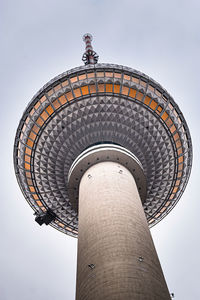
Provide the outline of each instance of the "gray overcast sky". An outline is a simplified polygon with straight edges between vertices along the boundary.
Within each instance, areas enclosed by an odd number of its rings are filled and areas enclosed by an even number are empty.
[[[94,35],[93,46],[100,57],[99,62],[107,62],[125,65],[140,70],[155,79],[168,90],[180,107],[186,119],[192,135],[194,153],[193,168],[189,183],[180,201],[171,213],[151,230],[167,282],[170,291],[175,293],[175,300],[200,300],[199,282],[200,278],[200,236],[199,217],[200,205],[198,188],[200,163],[199,143],[200,115],[200,104],[198,92],[199,85],[200,21],[199,15],[200,7],[200,0],[181,1],[173,0],[120,1],[72,0],[43,1],[35,0],[25,1],[3,0],[0,5],[1,33],[1,97],[0,101],[1,127],[1,181],[1,198],[0,291],[0,300],[28,300],[37,299],[49,300],[64,299],[75,300],[76,239],[67,236],[48,226],[41,227],[35,223],[32,210],[23,197],[15,177],[12,156],[14,139],[19,120],[27,104],[35,93],[50,79],[64,71],[82,64],[81,57],[84,50],[82,35],[88,31]]]

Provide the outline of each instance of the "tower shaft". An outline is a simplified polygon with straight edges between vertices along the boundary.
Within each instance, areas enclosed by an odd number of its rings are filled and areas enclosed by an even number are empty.
[[[158,300],[166,300],[170,299],[168,290],[157,255],[147,223],[137,188],[135,181],[131,173],[123,166],[115,162],[101,162],[87,169],[81,180],[79,190],[79,225],[78,248],[76,300],[112,300],[116,299],[121,300],[135,300],[139,299]]]

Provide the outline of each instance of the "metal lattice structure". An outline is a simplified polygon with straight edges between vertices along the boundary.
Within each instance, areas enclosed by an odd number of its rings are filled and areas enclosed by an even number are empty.
[[[28,105],[21,119],[17,131],[14,148],[14,162],[16,175],[20,186],[26,199],[36,213],[45,213],[49,208],[57,217],[50,223],[53,227],[65,233],[76,237],[78,233],[78,211],[73,209],[69,200],[67,181],[69,169],[76,157],[89,146],[105,142],[118,144],[132,152],[141,162],[147,181],[147,196],[143,206],[149,226],[153,226],[166,216],[176,204],[184,190],[190,174],[192,161],[192,148],[190,134],[185,120],[178,106],[168,92],[156,82],[144,74],[130,68],[111,64],[99,64],[93,65],[89,64],[68,71],[56,77],[48,83],[36,94]]]

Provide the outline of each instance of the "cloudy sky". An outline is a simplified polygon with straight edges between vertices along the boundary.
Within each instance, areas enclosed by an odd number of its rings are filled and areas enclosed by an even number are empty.
[[[1,213],[0,222],[1,226],[0,251],[0,300],[27,300],[38,299],[51,300],[60,299],[75,300],[76,251],[77,241],[47,226],[40,227],[34,220],[33,212],[23,197],[16,180],[13,167],[13,144],[17,126],[25,107],[32,97],[47,81],[64,71],[82,64],[81,57],[84,50],[82,35],[88,31],[94,35],[93,47],[100,57],[99,62],[107,62],[121,64],[140,70],[161,83],[175,99],[186,118],[192,136],[194,153],[193,168],[189,183],[180,201],[171,213],[151,230],[170,292],[174,292],[176,300],[200,300],[200,255],[200,234],[199,217],[200,205],[198,188],[199,184],[200,154],[199,136],[200,124],[200,103],[198,93],[199,86],[200,20],[199,16],[200,0],[181,1],[175,0],[164,1],[160,0],[131,1],[63,0],[51,1],[33,0],[27,1],[2,0],[0,7],[1,31],[1,68],[1,97],[0,101],[1,139],[0,155],[1,161]]]

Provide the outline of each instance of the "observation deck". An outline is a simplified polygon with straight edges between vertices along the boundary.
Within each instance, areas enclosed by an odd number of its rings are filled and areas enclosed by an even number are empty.
[[[176,204],[180,198],[186,186],[190,174],[192,162],[192,147],[190,134],[185,120],[178,106],[168,92],[159,84],[145,74],[130,68],[113,64],[88,64],[65,72],[48,82],[32,99],[24,112],[18,127],[14,147],[14,162],[17,179],[25,198],[36,213],[45,213],[49,209],[56,215],[50,225],[64,233],[77,237],[78,233],[78,211],[70,204],[68,185],[68,176],[71,165],[82,152],[89,147],[101,143],[113,143],[125,148],[133,153],[141,163],[146,178],[147,186],[146,198],[143,202],[143,207],[149,226],[153,226],[166,216]]]

